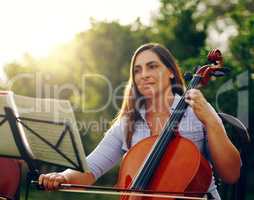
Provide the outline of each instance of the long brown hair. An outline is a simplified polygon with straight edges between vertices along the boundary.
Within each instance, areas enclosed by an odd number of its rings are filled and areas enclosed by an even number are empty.
[[[159,44],[155,43],[149,43],[141,46],[136,50],[133,56],[131,61],[130,72],[130,76],[126,87],[124,92],[124,96],[121,108],[117,116],[114,121],[119,120],[123,117],[127,117],[126,127],[126,141],[128,148],[130,148],[133,134],[135,130],[134,129],[135,122],[141,117],[137,111],[138,107],[144,104],[144,98],[137,89],[134,79],[134,74],[133,70],[137,55],[146,50],[150,50],[156,54],[160,59],[164,65],[172,71],[174,75],[174,77],[171,81],[172,90],[173,94],[178,93],[180,96],[183,93],[185,86],[184,80],[182,76],[179,68],[175,61],[175,59],[168,49]]]

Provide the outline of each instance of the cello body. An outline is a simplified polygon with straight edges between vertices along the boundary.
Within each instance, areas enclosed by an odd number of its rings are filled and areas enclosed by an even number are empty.
[[[160,164],[154,172],[153,177],[146,190],[169,192],[183,193],[187,192],[206,193],[211,182],[212,172],[210,165],[204,158],[197,147],[189,140],[177,134],[172,140],[168,146],[160,162]],[[141,167],[149,151],[150,151],[158,136],[152,136],[142,140],[131,148],[128,153],[124,158],[121,164],[117,187],[122,188],[129,188],[132,181],[137,174],[137,172]],[[130,200],[162,200],[166,198],[147,197],[123,196],[119,199]]]

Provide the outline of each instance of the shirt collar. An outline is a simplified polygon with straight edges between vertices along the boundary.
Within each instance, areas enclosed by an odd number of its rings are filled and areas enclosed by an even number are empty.
[[[173,102],[171,107],[168,108],[170,113],[172,113],[175,109],[177,105],[181,98],[181,96],[177,94],[175,94]],[[146,109],[145,110],[145,105],[142,105],[141,107],[136,110],[140,113],[140,114],[143,119],[145,119]]]

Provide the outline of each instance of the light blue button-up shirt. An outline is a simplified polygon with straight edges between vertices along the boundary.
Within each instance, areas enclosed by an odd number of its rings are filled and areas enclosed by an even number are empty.
[[[125,140],[126,136],[126,123],[127,121],[124,117],[113,124],[111,128],[106,132],[104,137],[97,147],[94,150],[87,158],[88,165],[91,171],[97,179],[113,167],[122,157],[124,152],[128,151],[127,145]],[[191,107],[188,107],[178,127],[180,135],[186,138],[191,140],[198,148],[206,158],[210,160],[209,151],[207,147],[207,138],[204,132],[204,127],[200,120],[196,116],[193,111]],[[138,110],[140,114],[141,119],[136,122],[133,136],[131,146],[135,145],[137,143],[141,140],[151,135],[151,133],[146,120],[145,115],[146,112],[144,107],[142,107]],[[219,194],[218,194],[215,183],[213,178],[210,186],[208,191],[216,198],[214,199],[220,200]],[[169,111],[172,113],[181,98],[179,95],[175,95],[173,103]]]

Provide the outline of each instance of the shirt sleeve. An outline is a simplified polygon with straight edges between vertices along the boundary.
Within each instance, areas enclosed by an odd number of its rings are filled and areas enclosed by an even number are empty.
[[[88,155],[87,159],[88,165],[91,171],[95,177],[97,179],[113,167],[120,159],[122,155],[121,151],[122,149],[124,138],[124,132],[125,128],[124,124],[125,120],[121,119],[117,121],[116,121],[109,130],[105,133],[104,137],[95,149]]]

